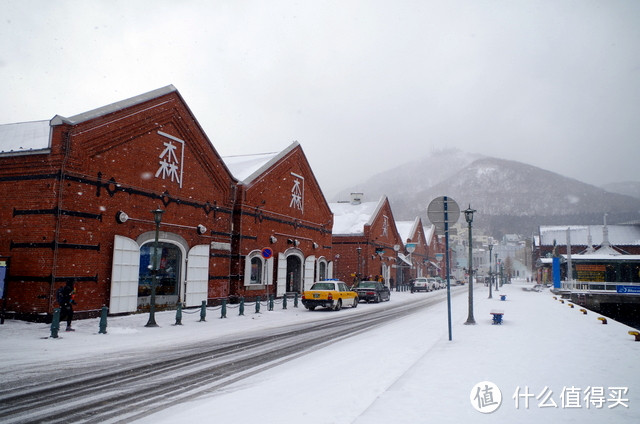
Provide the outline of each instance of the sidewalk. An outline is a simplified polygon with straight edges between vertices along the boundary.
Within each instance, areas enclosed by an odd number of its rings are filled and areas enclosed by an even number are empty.
[[[605,422],[624,423],[638,422],[640,418],[640,343],[626,333],[632,328],[609,319],[605,326],[596,318],[601,316],[588,310],[585,316],[578,306],[571,308],[566,300],[562,303],[547,290],[539,293],[522,291],[522,284],[504,285],[497,293],[493,290],[493,299],[488,299],[488,289],[481,286],[474,287],[474,314],[477,325],[464,325],[466,311],[458,311],[452,342],[441,340],[392,386],[355,422],[359,424],[384,422],[405,423],[436,422],[481,422],[554,423],[558,422],[601,423]],[[494,413],[482,414],[472,407],[472,387],[483,381],[493,382],[501,390],[502,404]],[[492,325],[492,309],[504,309],[503,325]],[[500,301],[500,294],[506,294],[506,301]]]

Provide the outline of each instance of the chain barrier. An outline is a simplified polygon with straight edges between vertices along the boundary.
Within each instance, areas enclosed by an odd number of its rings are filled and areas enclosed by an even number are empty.
[[[175,326],[181,326],[183,314],[191,315],[200,313],[200,322],[206,322],[206,315],[207,311],[221,311],[221,318],[226,318],[226,314],[227,308],[239,310],[238,316],[244,316],[245,307],[255,306],[255,314],[260,313],[261,306],[266,306],[270,312],[274,310],[274,304],[283,305],[283,309],[287,309],[288,296],[284,295],[282,299],[275,299],[275,295],[270,295],[263,301],[258,295],[253,302],[245,302],[244,297],[240,297],[238,304],[228,305],[228,300],[225,298],[220,299],[222,305],[207,307],[207,301],[203,300],[201,306],[197,308],[187,309],[183,309],[184,305],[180,302],[176,304],[176,318]],[[50,338],[58,338],[60,318],[60,308],[54,309],[53,317],[50,329]],[[99,325],[99,334],[106,334],[108,309],[107,307],[102,307]],[[294,307],[298,308],[298,294],[296,293],[294,297]]]

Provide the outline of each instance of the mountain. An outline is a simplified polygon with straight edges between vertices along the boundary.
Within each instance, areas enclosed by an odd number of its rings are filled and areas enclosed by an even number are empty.
[[[536,232],[539,225],[586,224],[602,223],[604,213],[608,214],[608,223],[637,220],[640,212],[640,199],[615,193],[520,162],[468,154],[458,151],[442,151],[424,159],[377,175],[358,187],[369,200],[376,199],[383,193],[389,197],[396,220],[412,220],[418,215],[427,223],[426,210],[432,199],[446,194],[456,200],[461,209],[466,209],[470,204],[477,212],[474,217],[474,227],[480,227],[496,238],[508,233],[530,235]],[[354,190],[346,190],[342,193],[348,193]]]
[[[619,182],[607,184],[601,187],[605,190],[614,193],[630,196],[635,198],[640,199],[640,182],[636,181],[627,181],[625,182]]]
[[[366,181],[341,191],[331,201],[347,200],[351,192],[362,192],[369,201],[376,200],[383,195],[399,200],[406,197],[411,197],[413,193],[427,189],[454,175],[467,165],[484,156],[476,154],[471,154],[455,149],[447,149],[433,152],[430,156],[419,159],[389,170],[376,174]]]

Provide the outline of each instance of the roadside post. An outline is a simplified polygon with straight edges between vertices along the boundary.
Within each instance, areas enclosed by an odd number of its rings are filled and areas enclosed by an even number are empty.
[[[108,307],[104,306],[101,309],[101,317],[99,323],[99,334],[107,334],[107,325]]]
[[[58,338],[59,327],[60,319],[60,315],[61,313],[60,308],[55,308],[53,312],[52,320],[50,328],[50,337],[53,338]]]
[[[452,338],[451,305],[450,276],[449,234],[449,223],[455,224],[458,220],[460,215],[460,209],[455,200],[447,196],[442,196],[432,200],[428,207],[427,214],[429,219],[436,229],[436,233],[445,236],[445,251],[447,296],[448,326],[449,342]]]

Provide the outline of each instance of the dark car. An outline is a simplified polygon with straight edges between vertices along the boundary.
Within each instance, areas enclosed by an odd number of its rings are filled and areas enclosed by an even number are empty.
[[[368,303],[372,301],[377,303],[383,301],[383,300],[388,301],[390,300],[390,289],[381,282],[373,281],[362,281],[353,286],[352,290],[356,292],[358,295],[359,300],[365,301]]]

